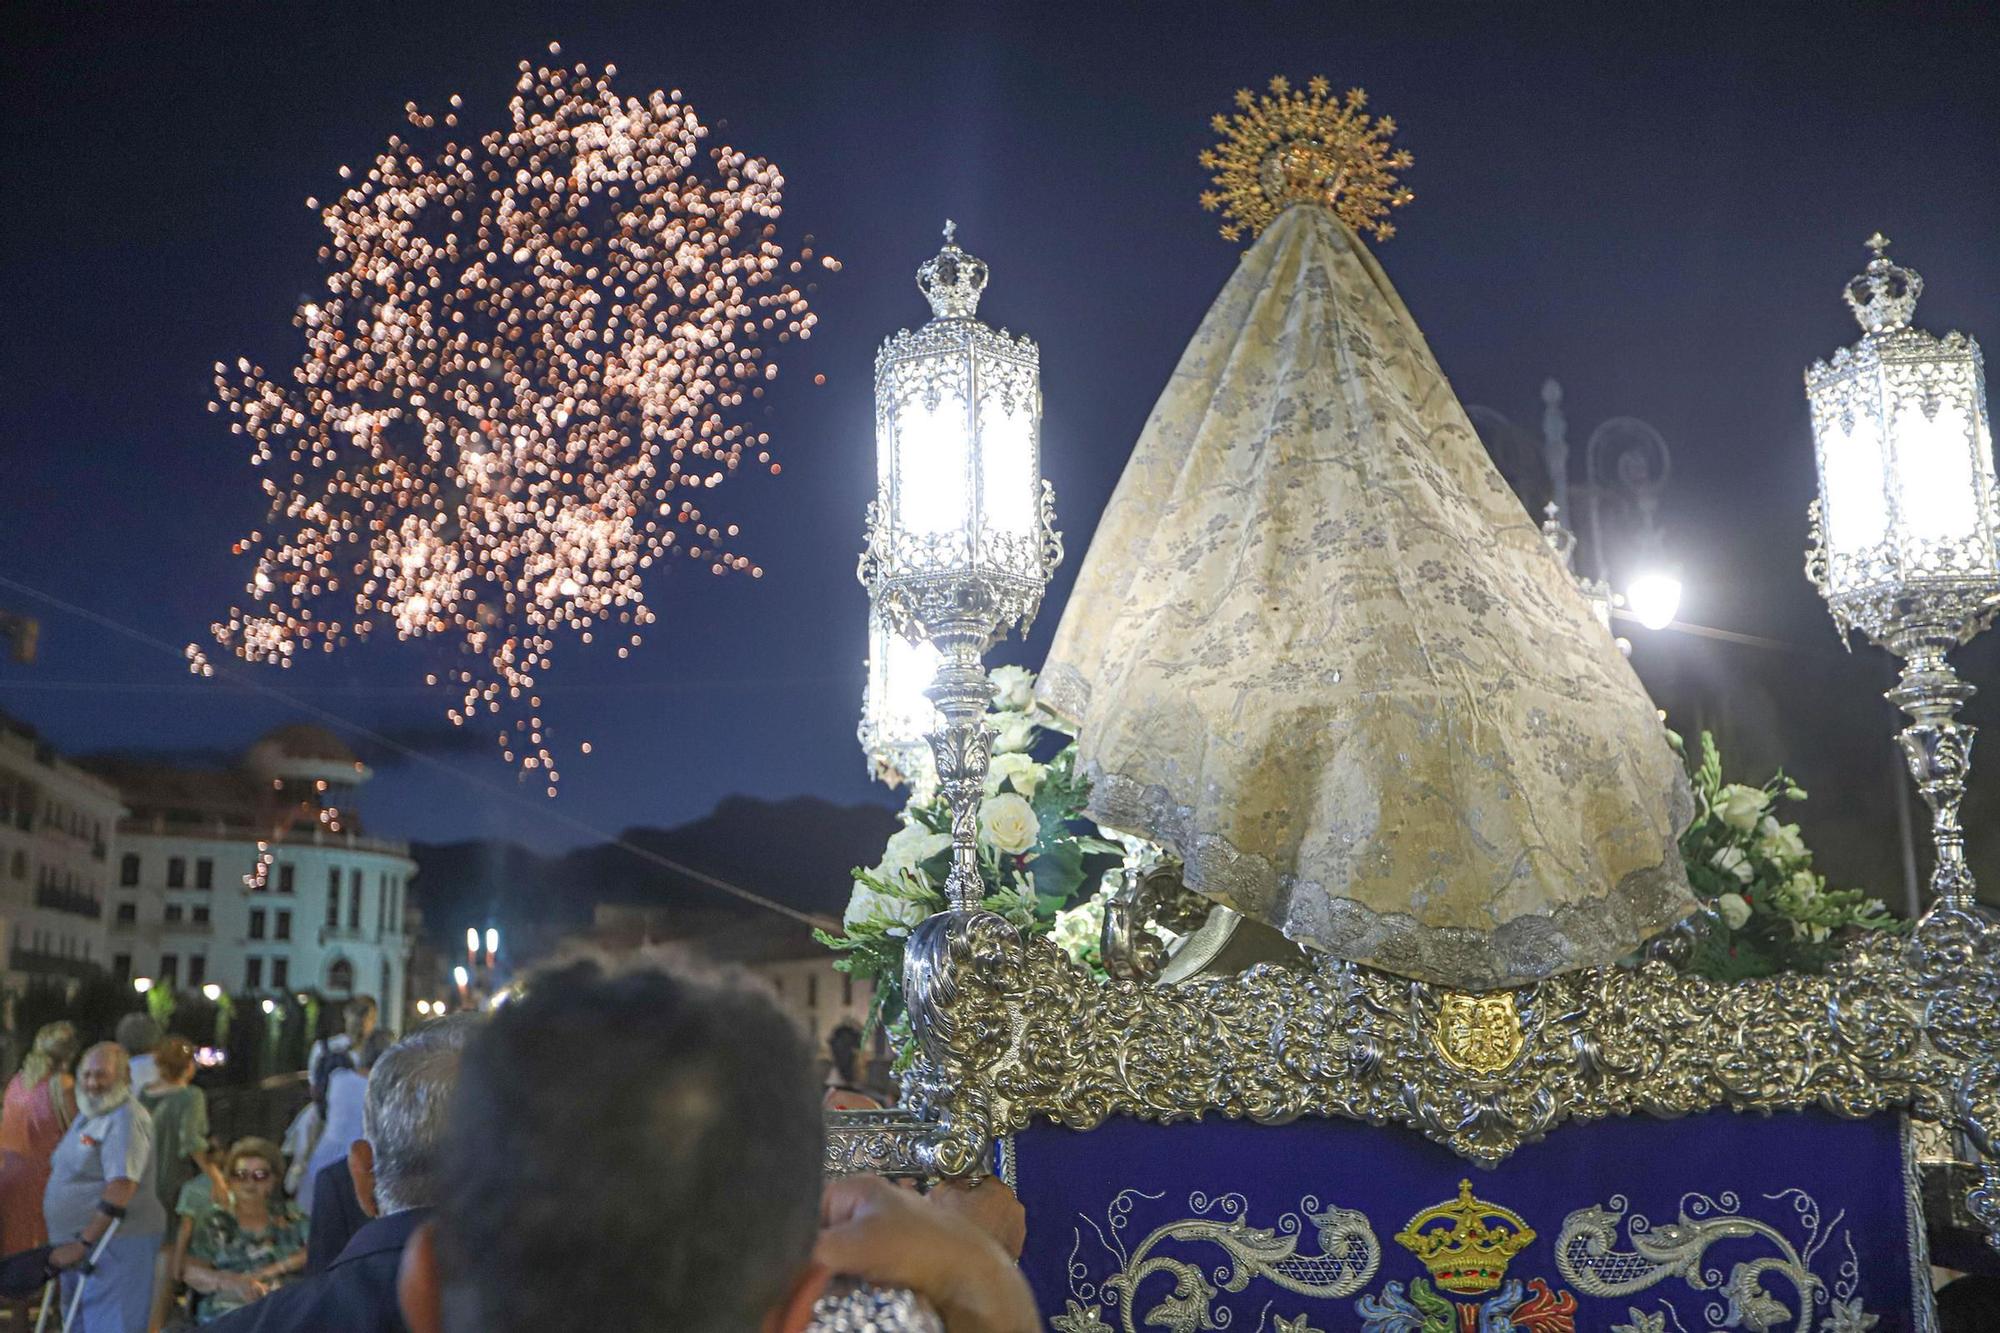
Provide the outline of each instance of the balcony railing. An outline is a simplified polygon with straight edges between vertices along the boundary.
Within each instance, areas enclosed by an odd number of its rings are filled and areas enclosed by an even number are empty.
[[[10,964],[13,970],[33,974],[81,978],[90,976],[101,970],[98,962],[16,947],[11,952]]]
[[[45,885],[37,888],[34,903],[39,907],[95,919],[103,916],[103,905],[101,901],[82,891]]]

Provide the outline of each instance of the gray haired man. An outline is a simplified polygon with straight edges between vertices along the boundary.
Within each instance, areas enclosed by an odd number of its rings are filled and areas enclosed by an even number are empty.
[[[440,1188],[439,1170],[449,1102],[457,1083],[461,1051],[478,1018],[461,1014],[416,1028],[373,1064],[365,1100],[364,1137],[350,1145],[348,1162],[361,1206],[370,1217],[323,1272],[219,1320],[211,1326],[218,1333],[301,1333],[338,1329],[345,1333],[407,1333],[395,1296],[398,1265],[405,1241],[429,1217]]]

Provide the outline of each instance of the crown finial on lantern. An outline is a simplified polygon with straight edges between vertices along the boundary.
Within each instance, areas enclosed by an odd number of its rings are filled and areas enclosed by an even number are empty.
[[[973,318],[989,274],[985,262],[964,252],[955,242],[956,223],[947,218],[943,231],[945,245],[938,254],[921,265],[916,273],[918,286],[929,302],[936,318]]]
[[[1890,240],[1878,230],[1866,242],[1873,255],[1863,272],[1850,280],[1842,295],[1863,329],[1870,334],[1909,327],[1923,285],[1922,278],[1914,271],[1893,262],[1886,254]]]
[[[1200,164],[1212,171],[1215,188],[1200,195],[1203,208],[1224,213],[1223,238],[1239,240],[1246,231],[1252,238],[1293,203],[1312,203],[1328,208],[1353,229],[1372,231],[1378,241],[1395,234],[1388,212],[1411,201],[1412,192],[1398,184],[1398,175],[1414,161],[1409,151],[1389,148],[1397,122],[1365,113],[1367,94],[1360,87],[1332,97],[1328,79],[1316,75],[1300,90],[1280,75],[1269,80],[1269,93],[1260,97],[1243,88],[1236,95],[1237,115],[1214,115],[1211,125],[1224,139],[1200,155]]]

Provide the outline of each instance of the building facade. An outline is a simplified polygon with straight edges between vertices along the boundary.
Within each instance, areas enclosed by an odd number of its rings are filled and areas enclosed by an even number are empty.
[[[231,994],[316,993],[332,1001],[363,995],[378,999],[385,1024],[400,1031],[406,1007],[406,974],[414,932],[407,890],[416,868],[404,843],[365,835],[352,798],[369,771],[338,738],[320,728],[291,725],[261,738],[229,769],[194,769],[101,758],[86,762],[116,786],[130,812],[119,826],[105,932],[106,965],[116,977],[192,991],[213,983]]]
[[[10,991],[38,982],[70,983],[108,964],[106,893],[111,877],[111,843],[124,808],[115,787],[59,756],[28,726],[0,713],[0,970]]]

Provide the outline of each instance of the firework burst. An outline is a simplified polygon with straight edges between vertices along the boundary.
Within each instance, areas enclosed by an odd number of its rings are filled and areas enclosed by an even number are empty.
[[[301,303],[293,322],[304,334],[298,362],[277,376],[246,360],[217,365],[212,407],[248,440],[270,504],[266,525],[234,547],[255,559],[245,602],[211,627],[215,641],[246,661],[282,665],[379,633],[455,640],[461,663],[426,680],[450,691],[453,723],[492,722],[504,757],[554,787],[559,775],[537,691],[560,641],[610,637],[624,657],[656,620],[643,583],[665,557],[685,556],[717,575],[763,572],[737,548],[738,528],[705,515],[706,495],[746,464],[777,472],[766,435],[744,421],[742,410],[776,374],[770,344],[810,337],[816,320],[798,276],[808,264],[839,268],[807,246],[789,261],[776,238],[784,178],[773,164],[726,145],[704,147],[710,133],[677,91],[621,98],[605,70],[522,63],[506,127],[475,138],[458,134],[460,98],[441,116],[407,106],[408,124],[334,200],[323,205],[325,296]],[[205,652],[189,647],[190,670],[213,673]]]

